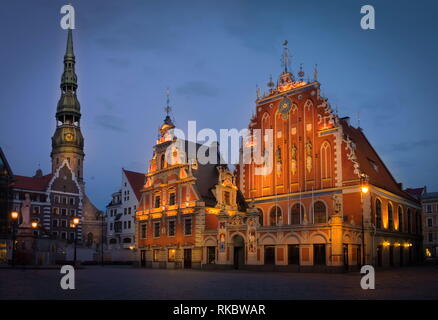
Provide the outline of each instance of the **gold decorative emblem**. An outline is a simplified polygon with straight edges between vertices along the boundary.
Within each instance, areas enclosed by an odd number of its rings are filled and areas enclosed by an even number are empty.
[[[74,137],[75,136],[71,133],[66,133],[65,136],[65,140],[69,142],[73,141]]]

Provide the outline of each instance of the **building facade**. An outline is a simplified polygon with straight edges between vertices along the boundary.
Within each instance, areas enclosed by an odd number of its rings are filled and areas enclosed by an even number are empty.
[[[135,244],[135,214],[141,196],[140,191],[143,187],[145,178],[145,174],[122,169],[122,173],[121,186],[120,190],[112,194],[112,200],[107,206],[106,216],[107,218],[107,244],[109,250],[126,249],[132,249]]]
[[[11,228],[11,221],[9,213],[12,209],[11,202],[11,187],[13,180],[13,173],[9,165],[5,155],[0,147],[0,264],[4,264],[8,262],[9,254],[9,250],[11,242]]]
[[[304,81],[304,73],[301,69],[297,76],[288,71],[287,63],[276,84],[272,80],[268,83],[269,91],[262,96],[259,90],[254,114],[249,123],[250,138],[243,141],[241,161],[234,174],[223,165],[199,164],[196,159],[185,156],[179,159],[179,152],[172,149],[173,136],[169,133],[174,126],[168,116],[160,129],[160,133],[148,171],[137,215],[137,234],[141,265],[155,267],[222,267],[271,268],[295,270],[349,270],[368,263],[377,266],[400,266],[418,261],[422,254],[421,206],[418,200],[408,194],[394,178],[365,136],[363,129],[351,126],[348,118],[340,118],[332,109],[326,98],[321,96],[316,70],[313,81]],[[257,145],[262,161],[255,160]],[[289,59],[286,51],[282,60]],[[253,161],[243,162],[248,156]]]
[[[427,258],[438,258],[438,192],[425,192],[422,196],[423,215],[424,253]]]

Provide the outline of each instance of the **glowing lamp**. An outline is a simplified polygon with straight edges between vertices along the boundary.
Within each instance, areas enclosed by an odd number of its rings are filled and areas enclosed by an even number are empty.
[[[368,193],[369,189],[370,188],[366,185],[363,185],[361,188],[362,193],[364,194]]]
[[[383,244],[383,246],[388,247],[390,244],[390,242],[388,241],[384,241]]]
[[[12,211],[11,214],[11,218],[15,220],[18,218],[19,214],[17,211]]]
[[[34,220],[31,224],[32,228],[36,229],[38,227],[38,223],[35,221]]]
[[[80,220],[78,219],[80,218],[75,217],[77,218],[73,218],[73,223],[74,225],[78,225]]]

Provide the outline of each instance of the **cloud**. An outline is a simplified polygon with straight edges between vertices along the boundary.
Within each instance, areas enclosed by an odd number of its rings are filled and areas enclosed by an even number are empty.
[[[122,119],[116,116],[110,115],[100,115],[95,117],[95,123],[105,129],[117,132],[126,132],[127,130]]]
[[[389,146],[385,147],[385,151],[388,152],[408,152],[412,151],[416,149],[427,148],[433,147],[438,145],[438,139],[420,139],[422,140],[412,141],[408,141],[389,145]]]
[[[186,96],[202,96],[213,97],[218,95],[218,89],[214,87],[203,81],[190,81],[176,88],[176,92],[181,95]]]

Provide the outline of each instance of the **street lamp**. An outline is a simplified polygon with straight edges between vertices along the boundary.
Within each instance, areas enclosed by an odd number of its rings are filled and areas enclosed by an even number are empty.
[[[33,244],[33,253],[35,265],[37,265],[37,261],[38,261],[36,253],[37,253],[37,235],[35,235],[35,238]],[[32,221],[31,224],[32,229],[37,229],[38,227],[38,222],[36,221]]]
[[[15,267],[15,254],[16,244],[15,246],[16,238],[16,228],[18,220],[19,214],[17,211],[13,211],[11,212],[12,224],[12,267]]]
[[[76,266],[77,253],[76,248],[77,250],[77,227],[80,221],[81,220],[77,217],[75,217],[74,219],[73,217],[72,224],[71,222],[70,227],[75,229],[74,236],[74,266]]]

